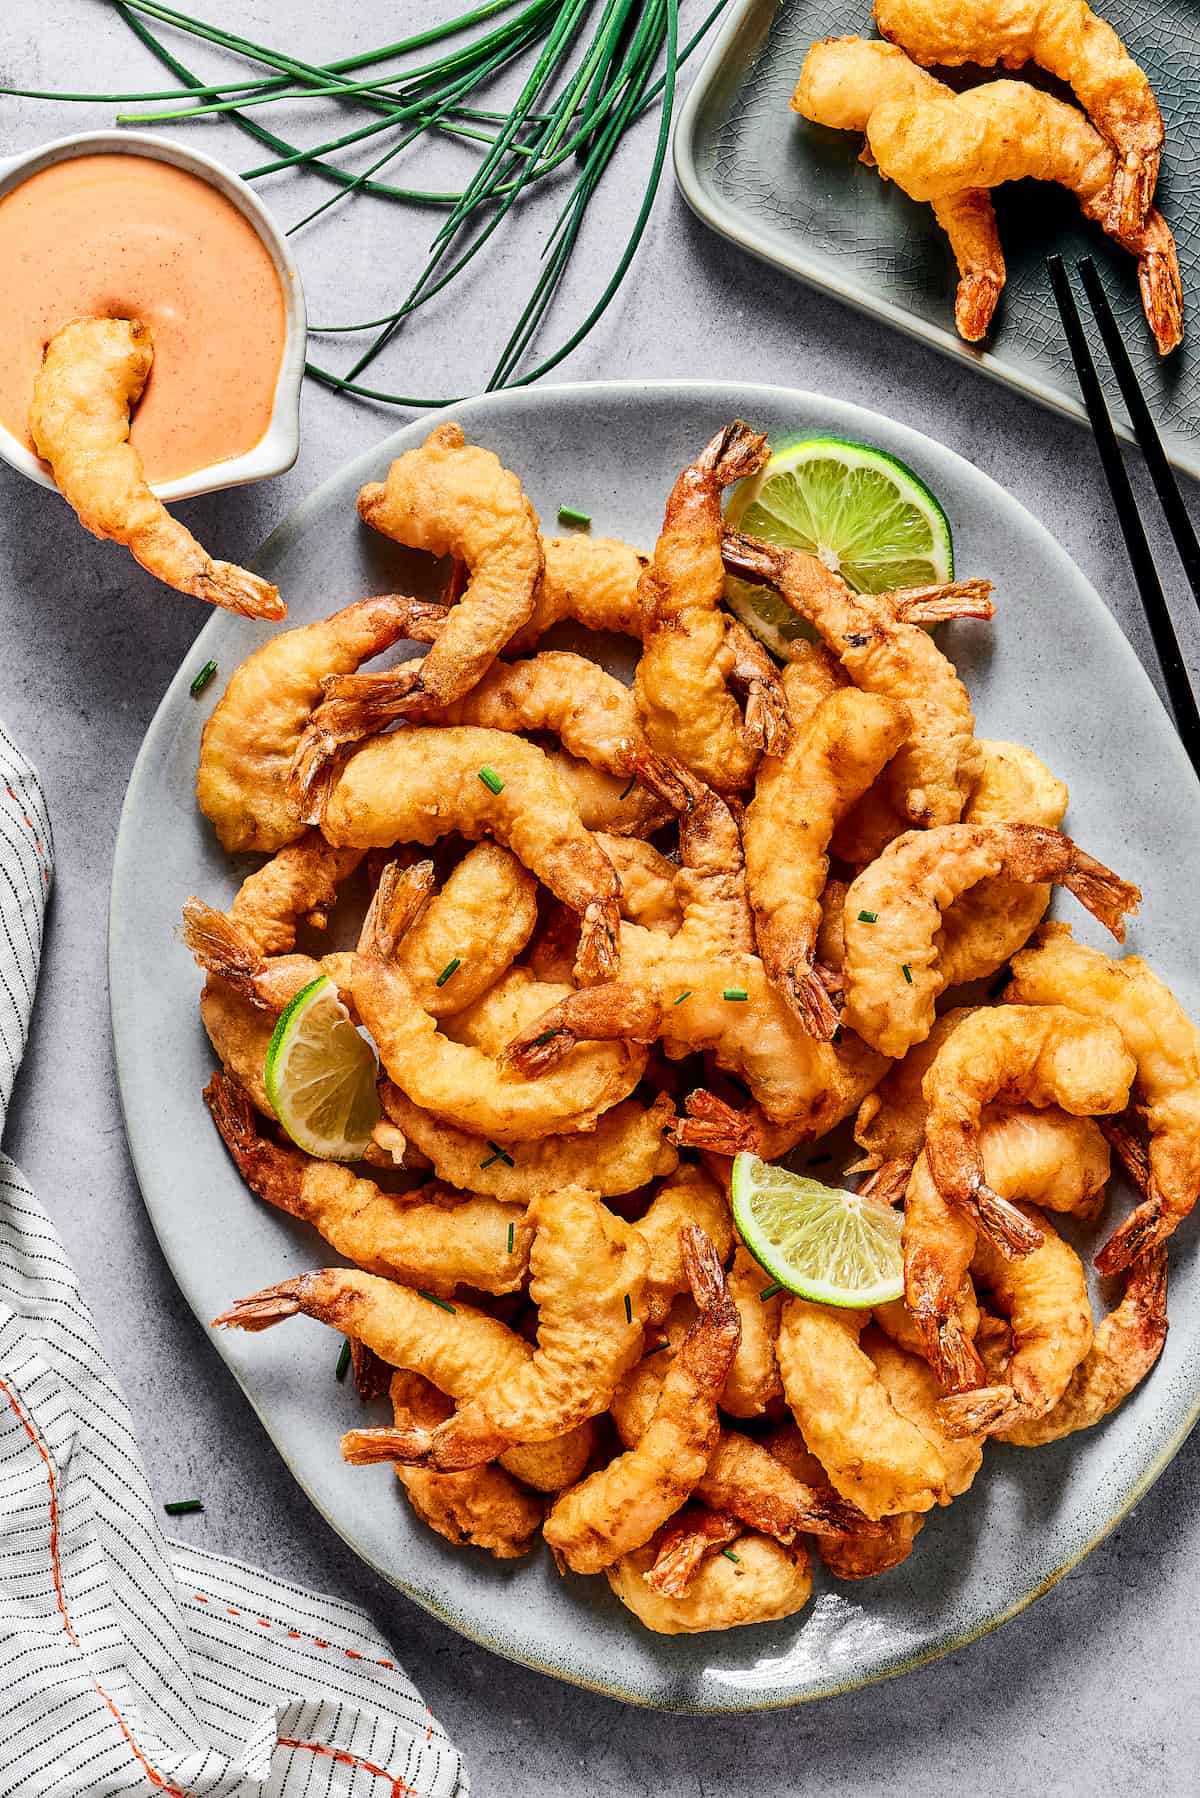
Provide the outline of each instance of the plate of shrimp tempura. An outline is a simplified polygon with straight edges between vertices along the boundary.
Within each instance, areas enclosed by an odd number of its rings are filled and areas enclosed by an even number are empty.
[[[114,868],[111,986],[119,1076],[137,1177],[180,1288],[314,1504],[371,1566],[459,1631],[513,1659],[636,1703],[705,1710],[765,1708],[820,1697],[938,1657],[1005,1621],[1071,1569],[1137,1502],[1196,1422],[1200,1305],[1190,1260],[1200,1173],[1200,1007],[1189,917],[1200,795],[1165,712],[1099,598],[1050,535],[1002,489],[932,440],[850,404],[765,386],[617,383],[490,395],[399,433],[328,482],[267,544],[257,566],[287,600],[286,629],[214,616],[151,726],[129,789]],[[725,505],[780,446],[821,432],[879,447],[936,491],[954,528],[952,579],[893,592],[857,593],[822,559],[729,528]],[[868,1310],[812,1301],[767,1275],[734,1220],[733,1158],[750,1153],[901,1213],[904,1291]],[[273,1042],[316,982],[373,1048],[372,1122],[341,1161],[308,1150],[283,1125]],[[805,626],[780,660],[726,607],[726,580],[766,591]],[[555,535],[544,521],[586,504],[591,524]],[[221,672],[197,703],[188,683],[206,658]],[[356,1380],[333,1377],[347,1340]]]

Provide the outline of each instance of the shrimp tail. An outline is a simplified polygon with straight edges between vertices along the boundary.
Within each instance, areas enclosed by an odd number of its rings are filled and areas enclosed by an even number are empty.
[[[984,1388],[986,1371],[975,1347],[966,1333],[956,1312],[946,1317],[928,1314],[918,1309],[915,1318],[925,1354],[944,1388],[956,1394]]]
[[[994,617],[995,606],[991,597],[992,583],[984,578],[896,591],[890,595],[897,621],[916,625],[929,626],[964,618],[988,620]]]
[[[791,723],[780,671],[766,650],[740,622],[732,622],[726,628],[726,643],[733,650],[735,659],[728,676],[729,683],[743,699],[746,729],[751,742],[765,754],[778,757],[785,752],[791,739]]]
[[[1174,237],[1159,214],[1152,211],[1136,250],[1139,290],[1145,315],[1155,340],[1160,356],[1166,356],[1177,347],[1184,333],[1182,287]],[[1129,248],[1135,247],[1125,239]]]
[[[1118,1226],[1094,1258],[1094,1265],[1103,1276],[1111,1276],[1126,1270],[1154,1251],[1170,1235],[1177,1220],[1166,1205],[1156,1184],[1151,1179],[1149,1196]]]
[[[888,1159],[869,1172],[867,1178],[859,1184],[858,1193],[889,1205],[895,1205],[903,1199],[912,1173],[914,1162],[912,1157],[906,1155]],[[858,1172],[860,1168],[850,1168],[848,1172]]]
[[[584,986],[612,979],[618,970],[620,918],[619,905],[615,897],[590,901],[586,906],[581,921],[579,944],[575,962],[575,978]]]
[[[680,1233],[683,1269],[698,1311],[704,1312],[724,1303],[728,1298],[726,1280],[719,1256],[711,1240],[699,1226],[690,1223],[682,1226]]]
[[[1013,1205],[980,1180],[971,1194],[971,1206],[989,1239],[1005,1258],[1011,1260],[1025,1256],[1044,1244],[1043,1234]]]
[[[712,1511],[689,1509],[674,1520],[664,1533],[653,1566],[642,1576],[652,1590],[664,1596],[679,1597],[685,1594],[704,1560],[710,1555],[726,1547],[744,1533],[745,1526],[736,1517]]]
[[[661,1026],[662,1008],[652,996],[640,993],[628,983],[609,981],[589,990],[573,993],[530,1024],[507,1044],[499,1057],[500,1063],[529,1077],[550,1071],[579,1041],[612,1041],[626,1039],[642,1042],[656,1041]]]
[[[670,1137],[678,1146],[705,1150],[713,1154],[731,1157],[742,1151],[761,1153],[762,1142],[753,1112],[738,1110],[707,1090],[700,1087],[687,1096],[685,1103],[687,1116],[676,1121]]]
[[[785,973],[782,986],[783,996],[808,1034],[821,1041],[830,1041],[840,1027],[840,1015],[830,995],[823,970],[813,963],[798,961]]]
[[[287,608],[277,588],[269,582],[234,564],[225,561],[207,559],[190,586],[193,596],[242,616],[273,621],[286,618]],[[130,546],[137,553],[136,543]]]
[[[955,305],[955,320],[958,331],[965,341],[972,343],[981,341],[987,334],[1004,285],[1004,276],[991,270],[971,269],[962,274],[957,287]]]
[[[736,418],[710,441],[693,466],[699,474],[709,476],[719,488],[725,488],[754,473],[761,467],[769,452],[768,440],[764,435],[756,432],[744,421]]]
[[[744,580],[778,589],[785,568],[785,553],[759,540],[727,528],[722,533],[722,558],[727,572]]]
[[[183,906],[182,940],[201,967],[227,981],[253,1003],[269,1010],[269,1004],[258,995],[257,983],[266,966],[257,942],[226,915],[193,896]]]
[[[952,1439],[988,1434],[1011,1427],[1023,1417],[1026,1410],[1009,1386],[991,1386],[952,1394],[937,1401],[935,1408],[942,1431]]]
[[[1131,150],[1122,159],[1113,178],[1107,198],[1107,211],[1103,223],[1105,231],[1116,237],[1135,235],[1144,228],[1152,203],[1159,173],[1160,154],[1158,150]]]
[[[393,960],[397,948],[407,931],[415,922],[434,889],[434,870],[432,861],[427,860],[405,868],[395,859],[384,867],[365,916],[358,944],[358,954],[386,961]]]
[[[1076,847],[1072,857],[1072,865],[1062,882],[1087,909],[1108,929],[1119,943],[1125,940],[1124,916],[1137,912],[1143,895],[1137,886],[1122,879],[1098,861]]]
[[[351,1362],[356,1389],[360,1398],[366,1403],[382,1397],[388,1392],[393,1370],[381,1357],[364,1342],[352,1336],[350,1340]]]
[[[226,1311],[213,1320],[213,1328],[231,1328],[255,1332],[271,1328],[277,1323],[302,1312],[306,1285],[311,1276],[300,1275],[259,1291],[237,1301]]]
[[[410,1464],[425,1460],[429,1455],[433,1432],[415,1425],[403,1429],[392,1425],[346,1431],[340,1439],[340,1448],[343,1459],[353,1466],[364,1466],[387,1462]]]

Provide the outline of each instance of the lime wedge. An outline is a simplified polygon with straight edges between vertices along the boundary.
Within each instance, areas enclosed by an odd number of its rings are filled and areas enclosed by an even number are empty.
[[[895,1300],[903,1294],[902,1212],[878,1200],[835,1189],[741,1151],[733,1161],[731,1195],[734,1220],[745,1245],[777,1284],[807,1299],[832,1306],[867,1308]]]
[[[371,1046],[356,1028],[329,977],[322,975],[295,995],[277,1021],[267,1052],[264,1073],[267,1094],[286,1133],[301,1148],[320,1159],[349,1162],[362,1157],[381,1112],[376,1088],[377,1062]]]
[[[778,450],[757,476],[740,484],[726,505],[725,518],[733,528],[768,542],[814,554],[858,592],[876,592],[950,581],[954,567],[951,527],[941,505],[915,472],[890,454],[868,445],[832,437],[814,437]],[[725,598],[733,613],[777,655],[786,660],[796,639],[813,636],[812,630],[770,591],[727,576]]]

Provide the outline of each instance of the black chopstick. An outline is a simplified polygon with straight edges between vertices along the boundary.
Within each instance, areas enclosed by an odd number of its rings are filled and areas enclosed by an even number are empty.
[[[1179,736],[1196,772],[1200,775],[1200,715],[1177,638],[1105,400],[1062,258],[1056,254],[1047,257],[1047,268],[1086,407],[1172,707]]]
[[[1091,257],[1085,257],[1075,264],[1095,316],[1137,439],[1194,596],[1200,606],[1200,544],[1137,378],[1098,271]]]

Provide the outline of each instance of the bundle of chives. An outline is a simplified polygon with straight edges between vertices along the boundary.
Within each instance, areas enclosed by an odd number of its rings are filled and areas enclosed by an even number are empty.
[[[575,175],[541,255],[543,265],[492,370],[486,389],[529,384],[559,364],[591,331],[619,289],[644,233],[663,168],[674,108],[677,73],[728,3],[717,0],[682,46],[679,39],[679,0],[485,0],[471,10],[394,42],[325,63],[310,62],[196,18],[158,0],[104,0],[176,79],[190,103],[167,110],[120,112],[118,122],[144,124],[226,117],[273,154],[244,173],[252,181],[291,168],[309,169],[337,190],[290,228],[294,231],[358,192],[446,213],[421,272],[395,309],[373,319],[312,327],[316,335],[374,334],[344,374],[310,362],[307,372],[335,390],[393,405],[433,408],[451,399],[390,393],[359,380],[412,314],[442,293],[486,245],[520,201],[569,164]],[[659,126],[631,228],[599,297],[555,350],[526,365],[561,284],[590,202],[631,125],[658,106]],[[479,149],[479,164],[461,191],[438,191],[400,186],[378,177],[410,145],[435,130]],[[293,100],[363,108],[371,118],[310,148],[297,147],[261,123],[262,109]],[[255,66],[254,79],[205,82],[165,47],[147,21],[208,43]],[[171,90],[101,96],[4,87],[0,91],[62,101],[108,100],[130,106],[182,97]],[[533,57],[515,102],[503,113],[479,103],[485,85]],[[352,174],[333,160],[342,152],[386,132],[386,148],[360,173]],[[394,60],[435,47],[432,58],[396,69]]]

